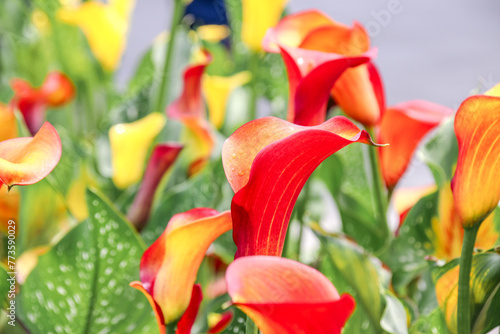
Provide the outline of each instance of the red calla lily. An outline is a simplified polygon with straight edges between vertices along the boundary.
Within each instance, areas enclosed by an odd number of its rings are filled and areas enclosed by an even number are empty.
[[[289,81],[289,109],[287,119],[296,124],[308,126],[317,125],[325,121],[326,113],[326,108],[331,89],[340,76],[350,67],[354,67],[369,61],[372,55],[369,54],[356,57],[348,57],[316,51],[280,46],[281,54],[286,65]]]
[[[348,293],[340,296],[331,282],[319,271],[298,262],[288,259],[269,256],[250,256],[237,259],[229,266],[226,276],[229,294],[234,304],[244,311],[256,323],[263,334],[295,334],[299,333],[332,334],[340,334],[343,327],[355,308],[355,301]]]
[[[379,151],[382,174],[388,188],[394,188],[398,181],[406,170],[415,150],[423,137],[431,130],[437,126],[447,117],[453,115],[453,110],[444,106],[425,101],[417,100],[402,103],[392,107],[388,108],[383,117],[379,128],[378,141],[391,144],[388,147],[380,148]]]
[[[207,334],[214,334],[221,333],[229,326],[232,321],[234,317],[234,313],[232,311],[228,311],[218,315],[218,320],[214,325],[210,326],[209,331],[208,329]]]
[[[38,182],[47,176],[55,167],[60,160],[62,149],[60,138],[57,132],[51,124],[46,122],[34,137],[25,137],[10,139],[0,143],[0,187],[5,183],[9,188],[15,185],[29,185]]]
[[[184,73],[184,87],[181,96],[175,101],[167,107],[166,112],[169,117],[180,120],[186,126],[187,132],[185,138],[185,150],[191,161],[189,175],[193,174],[200,170],[208,160],[215,144],[215,140],[212,129],[206,118],[204,103],[202,96],[202,76],[206,67],[211,61],[210,53],[204,52],[204,60],[202,63],[189,66]]]
[[[177,327],[176,334],[191,334],[191,330],[195,322],[203,296],[202,290],[200,284],[194,285],[189,305],[185,312],[179,321]]]
[[[315,10],[310,10],[287,16],[279,22],[276,27],[269,30],[263,42],[265,50],[269,52],[277,52],[285,46],[346,57],[361,56],[370,49],[369,37],[363,26],[356,22],[352,27],[336,22],[322,12]],[[354,68],[346,69],[334,83],[334,87],[330,87],[332,95],[338,104],[347,115],[367,126],[375,126],[379,121],[385,108],[383,88],[379,73],[372,64],[364,64]]]
[[[459,152],[456,171],[452,183],[452,189],[457,212],[464,227],[470,227],[483,221],[497,206],[500,199],[500,182],[498,174],[500,166],[500,83],[484,95],[478,95],[470,97],[463,102],[457,112],[454,126],[458,142]]]
[[[132,282],[131,285],[144,293],[152,305],[160,324],[167,324],[177,320],[187,309],[198,270],[208,248],[215,239],[232,228],[232,224],[229,210],[221,213],[209,208],[197,208],[186,212],[174,215],[169,222],[164,232],[144,253],[140,265],[140,274],[141,282]]]
[[[160,144],[155,147],[148,162],[140,188],[130,208],[127,216],[130,221],[136,226],[138,230],[141,230],[147,222],[153,202],[155,192],[163,176],[170,168],[176,160],[179,154],[182,149],[182,145],[175,143],[168,143],[166,144]]]
[[[12,103],[21,111],[27,126],[31,133],[34,134],[39,130],[43,123],[45,118],[45,111],[47,107],[53,108],[63,106],[74,98],[75,92],[74,86],[70,79],[64,74],[60,72],[51,72],[46,77],[41,87],[35,88],[28,82],[22,79],[15,79],[11,81],[11,86],[15,93]]]
[[[266,117],[249,122],[241,127],[225,141],[222,152],[222,156],[225,173],[232,188],[236,193],[232,200],[231,211],[234,226],[233,237],[238,249],[235,257],[254,255],[281,255],[289,220],[295,203],[300,192],[307,179],[319,164],[329,156],[347,145],[357,142],[374,145],[368,133],[361,130],[345,117],[339,116],[331,119],[318,126],[304,127],[273,117]]]

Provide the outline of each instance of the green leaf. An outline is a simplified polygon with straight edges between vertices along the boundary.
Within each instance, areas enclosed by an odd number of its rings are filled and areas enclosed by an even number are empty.
[[[441,309],[437,308],[427,316],[422,316],[410,327],[409,334],[428,334],[430,333],[435,334],[450,334],[450,333],[447,327],[446,322],[442,314]]]
[[[419,156],[429,167],[435,179],[436,183],[440,186],[444,184],[452,178],[458,155],[458,145],[454,131],[454,124],[453,119],[450,119],[440,126],[436,134],[419,152]]]
[[[154,333],[157,329],[155,319],[146,298],[138,291],[129,287],[130,282],[138,279],[140,258],[146,248],[135,232],[132,226],[101,197],[92,191],[87,191],[87,199],[90,219],[81,223],[73,229],[46,254],[40,257],[37,265],[28,277],[19,296],[23,321],[32,333]]]
[[[7,306],[9,302],[8,293],[9,295],[10,286],[11,286],[9,281],[7,280],[11,277],[8,273],[8,270],[6,266],[2,263],[0,263],[0,308],[4,310]]]
[[[383,330],[380,323],[385,312],[387,314],[383,325],[398,330],[404,325],[396,325],[391,318],[394,312],[401,313],[400,304],[394,301],[394,305],[389,305],[390,309],[385,311],[387,306],[386,293],[386,288],[390,274],[382,267],[382,263],[359,246],[347,239],[332,235],[328,235],[316,229],[315,233],[320,240],[324,251],[324,258],[321,264],[321,271],[329,278],[340,293],[350,293],[356,301],[357,306],[352,316],[347,323],[343,333],[379,333]],[[406,316],[399,320],[406,324]]]

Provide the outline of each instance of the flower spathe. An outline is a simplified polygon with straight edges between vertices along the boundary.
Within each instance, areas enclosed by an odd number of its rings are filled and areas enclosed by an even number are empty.
[[[211,62],[211,55],[207,52],[203,50],[200,54],[200,61],[187,67],[184,72],[184,84],[182,93],[175,101],[166,108],[166,114],[171,118],[181,121],[185,126],[185,130],[182,137],[182,142],[184,146],[184,154],[189,158],[189,169],[188,174],[192,175],[201,169],[209,159],[213,148],[215,144],[215,139],[212,128],[206,118],[205,108],[202,93],[202,76],[206,67]]]
[[[55,167],[60,160],[62,149],[60,137],[55,129],[50,123],[46,122],[37,133],[34,137],[25,137],[10,139],[0,143],[0,186],[5,183],[9,188],[15,185],[29,185],[38,182],[47,176]]]
[[[135,2],[134,0],[109,0],[108,5],[97,1],[89,1],[81,3],[77,8],[66,7],[62,8],[56,13],[59,20],[70,25],[78,26],[86,36],[91,50],[97,59],[107,71],[111,71],[115,70],[119,64],[126,45],[126,36],[129,24],[129,17]]]
[[[454,126],[458,142],[459,153],[456,170],[452,182],[452,187],[455,204],[462,225],[467,228],[480,223],[497,207],[500,197],[500,181],[498,174],[500,167],[500,85],[498,85],[484,95],[478,95],[470,97],[463,102],[457,111]]]
[[[345,117],[337,116],[317,126],[304,127],[273,117],[266,117],[249,122],[241,127],[224,142],[222,153],[222,159],[226,176],[235,194],[232,201],[231,210],[234,228],[233,237],[237,247],[236,257],[252,255],[281,255],[288,225],[294,205],[301,190],[307,179],[321,162],[334,153],[347,145],[357,142],[374,145],[369,135],[357,127]]]
[[[164,232],[144,253],[140,265],[140,274],[141,282],[132,282],[132,286],[140,289],[147,296],[154,308],[158,318],[165,324],[175,321],[182,315],[188,306],[191,296],[192,288],[200,265],[210,244],[219,236],[232,228],[231,216],[229,211],[220,213],[215,210],[206,208],[197,208],[186,212],[174,215],[168,224]]]
[[[363,26],[355,22],[352,27],[336,22],[320,11],[310,10],[287,16],[282,19],[276,27],[269,30],[263,42],[265,51],[278,52],[280,47],[285,46],[345,56],[360,56],[369,50],[370,46],[369,37]],[[370,63],[346,70],[335,83],[331,91],[333,97],[347,115],[367,126],[373,126],[378,123],[385,108],[385,103],[382,82],[379,74],[374,65]]]
[[[138,182],[141,178],[143,173],[144,164],[149,148],[166,123],[166,119],[164,115],[158,112],[154,112],[139,120],[130,123],[118,124],[111,127],[109,131],[109,136],[111,148],[111,155],[113,172],[112,179],[114,183],[118,188],[123,189]]]
[[[379,149],[379,153],[382,173],[383,177],[388,188],[394,188],[399,180],[406,170],[416,148],[424,136],[441,123],[444,119],[453,115],[453,110],[444,106],[430,102],[421,100],[415,100],[398,104],[387,109],[381,121],[379,129],[378,138],[379,142],[389,143],[391,145]]]
[[[11,81],[11,86],[15,94],[12,100],[11,104],[17,107],[21,112],[25,121],[26,125],[33,135],[39,130],[43,123],[45,118],[45,112],[47,108],[55,108],[63,106],[68,103],[74,98],[76,91],[74,86],[70,79],[65,74],[55,71],[49,73],[40,87],[38,88],[33,87],[28,81],[16,78]]]
[[[320,272],[299,262],[284,258],[269,256],[250,256],[237,259],[229,266],[226,276],[228,291],[233,303],[245,312],[256,323],[263,334],[294,334],[298,333],[339,334],[355,308],[355,301],[348,293],[340,296],[331,282]]]
[[[15,115],[13,111],[10,107],[0,103],[0,142],[17,137],[18,134],[17,129],[17,124]]]
[[[279,20],[288,0],[276,0],[272,1],[254,0],[242,0],[241,5],[242,3],[242,40],[251,51],[258,51],[262,50],[262,42],[267,30],[275,25]]]
[[[209,113],[209,119],[212,125],[219,129],[222,127],[225,119],[227,102],[232,91],[236,88],[245,84],[251,80],[251,74],[247,71],[243,71],[228,77],[215,76],[206,74],[203,77],[202,86],[204,95],[207,102]]]

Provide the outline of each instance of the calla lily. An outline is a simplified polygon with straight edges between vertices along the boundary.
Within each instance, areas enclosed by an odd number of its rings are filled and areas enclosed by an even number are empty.
[[[187,308],[191,297],[191,293],[198,269],[210,244],[219,236],[232,228],[231,216],[229,211],[220,213],[215,210],[206,208],[198,208],[173,216],[164,232],[144,253],[140,265],[140,274],[141,282],[132,282],[132,286],[142,291],[153,306],[158,319],[161,324],[168,324],[180,318]]]
[[[434,232],[434,256],[440,259],[449,260],[460,257],[463,241],[464,231],[457,213],[458,211],[454,204],[452,191],[449,183],[441,188],[439,192],[438,213],[438,217],[433,217],[432,224],[432,228]],[[500,236],[499,232],[495,230],[494,214],[492,214],[481,224],[474,244],[476,248],[487,249],[494,247],[496,242]]]
[[[16,188],[12,189],[8,191],[7,187],[0,187],[0,232],[6,235],[8,234],[8,224],[9,220],[14,220],[12,221],[18,222],[20,203],[20,194]],[[17,233],[17,228],[15,232]]]
[[[343,327],[355,308],[355,301],[348,293],[340,296],[331,282],[319,271],[298,262],[284,258],[265,256],[251,256],[237,259],[229,266],[226,276],[229,294],[234,304],[244,311],[258,326],[263,334],[293,334],[297,333],[340,334]]]
[[[247,70],[228,77],[214,76],[205,74],[203,78],[202,85],[204,95],[207,102],[209,113],[209,119],[212,125],[219,129],[223,124],[225,119],[226,107],[229,96],[234,89],[245,84],[251,80],[251,74]]]
[[[322,12],[315,10],[310,10],[287,16],[274,28],[270,29],[267,33],[263,43],[265,51],[278,52],[285,46],[345,56],[360,56],[369,50],[370,46],[369,36],[363,27],[356,21],[352,27],[336,22]],[[377,124],[385,108],[383,88],[380,76],[373,64],[365,64],[345,71],[335,83],[332,90],[332,96],[347,115],[367,126],[373,126]]]
[[[289,220],[295,203],[300,192],[307,179],[319,164],[329,156],[347,145],[357,142],[374,145],[369,135],[355,126],[351,121],[339,115],[318,126],[304,127],[273,117],[266,117],[249,122],[241,127],[224,142],[222,154],[223,164],[227,179],[236,194],[233,198],[231,208],[234,227],[233,237],[238,249],[235,257],[253,255],[281,255]]]
[[[156,145],[150,158],[139,190],[130,208],[127,216],[130,221],[136,226],[138,230],[141,230],[147,222],[153,202],[155,192],[163,176],[170,168],[176,160],[179,154],[182,149],[182,145],[174,143]]]
[[[212,43],[217,43],[227,38],[230,34],[230,30],[228,26],[224,25],[203,25],[196,29],[197,35],[203,40]]]
[[[487,217],[498,204],[500,200],[500,185],[498,174],[500,167],[500,128],[500,84],[484,95],[478,95],[470,97],[463,102],[457,112],[454,125],[458,142],[459,152],[456,171],[452,182],[452,186],[455,203],[462,225],[468,227],[478,224]]]
[[[51,72],[46,77],[42,85],[38,88],[33,87],[30,83],[22,79],[15,79],[11,81],[11,86],[15,94],[12,102],[22,113],[26,124],[31,133],[34,134],[39,130],[43,123],[45,118],[45,112],[47,107],[54,108],[63,106],[72,100],[75,95],[75,89],[73,84],[67,76],[60,72]]]
[[[89,1],[81,3],[77,8],[66,7],[58,10],[57,15],[58,19],[63,22],[70,25],[78,26],[86,36],[91,50],[97,59],[107,71],[111,71],[115,70],[119,64],[126,45],[126,35],[128,31],[129,19],[132,10],[135,4],[135,0],[109,0],[108,5],[97,1]]]
[[[279,20],[285,7],[289,0],[262,1],[264,0],[242,0],[242,33],[241,37],[243,42],[253,51],[258,51],[262,50],[262,42],[267,30],[275,25]]]
[[[373,54],[369,54],[357,57],[347,57],[315,51],[280,46],[283,59],[287,70],[289,82],[289,103],[287,120],[296,124],[309,126],[321,124],[325,120],[327,103],[329,98],[331,88],[342,74],[350,67],[358,66],[369,61]]]
[[[379,151],[382,174],[388,188],[394,188],[398,181],[405,172],[414,152],[422,138],[431,130],[437,126],[447,117],[453,116],[453,111],[446,107],[434,103],[418,100],[401,103],[389,108],[385,113],[380,125],[378,139],[379,142],[385,142],[390,144],[388,147],[380,148]]]
[[[177,327],[176,334],[191,334],[191,330],[195,322],[201,302],[202,302],[203,296],[202,290],[200,284],[194,285],[190,301],[188,307],[178,323]]]
[[[118,188],[123,189],[139,181],[142,175],[144,164],[149,148],[156,136],[160,133],[166,122],[165,116],[158,112],[154,112],[143,118],[134,122],[114,125],[109,131],[113,172],[112,180]]]
[[[51,124],[46,122],[34,137],[24,137],[7,140],[0,143],[0,187],[5,183],[9,188],[15,185],[29,185],[38,182],[47,176],[55,167],[60,159],[62,150],[60,138],[57,132]]]
[[[209,329],[206,334],[213,334],[222,333],[230,324],[234,317],[234,313],[232,311],[228,311],[221,314],[210,314],[208,320]]]
[[[185,147],[184,151],[190,160],[189,174],[191,175],[200,170],[208,160],[215,144],[215,140],[212,129],[205,116],[205,108],[202,96],[201,88],[202,76],[206,66],[211,62],[211,56],[206,52],[204,52],[200,63],[189,66],[184,73],[184,86],[181,96],[175,101],[167,107],[166,112],[169,117],[180,120],[185,126],[186,130],[183,135],[182,141]]]
[[[15,115],[11,108],[1,103],[0,104],[0,142],[17,137],[18,135],[17,128],[17,124],[16,120]]]

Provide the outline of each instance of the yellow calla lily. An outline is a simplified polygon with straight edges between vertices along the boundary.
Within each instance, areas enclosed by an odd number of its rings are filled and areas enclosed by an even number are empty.
[[[13,111],[7,106],[1,103],[0,104],[0,142],[9,139],[16,138],[18,134],[17,131],[17,124],[15,116]]]
[[[213,43],[217,43],[226,38],[230,35],[230,30],[228,26],[224,25],[202,25],[196,30],[199,37],[203,40]]]
[[[123,189],[139,181],[140,181],[143,172],[145,159],[149,148],[166,123],[165,115],[155,112],[137,121],[125,124],[118,124],[112,127],[109,131],[113,172],[112,179],[117,187]]]
[[[276,0],[272,1],[254,0],[242,0],[242,12],[243,16],[242,23],[242,41],[253,51],[259,51],[263,49],[261,44],[267,30],[276,25],[280,18],[284,8],[288,2],[288,0]]]
[[[206,74],[203,78],[202,87],[205,98],[208,105],[210,122],[218,129],[222,126],[225,118],[226,106],[231,92],[236,88],[245,84],[251,80],[251,74],[247,70],[228,77],[214,76]]]
[[[111,71],[115,70],[119,64],[126,45],[126,35],[128,30],[130,13],[135,3],[133,0],[110,0],[108,4],[104,4],[96,1],[86,1],[76,8],[63,8],[58,11],[57,16],[59,20],[70,25],[78,26],[82,30],[86,37],[90,47],[95,56],[106,70]]]

